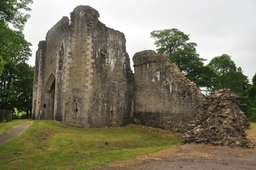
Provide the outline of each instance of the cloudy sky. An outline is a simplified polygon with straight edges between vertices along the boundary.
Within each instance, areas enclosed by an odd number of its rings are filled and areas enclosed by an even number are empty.
[[[224,54],[230,55],[232,60],[236,63],[237,67],[241,67],[245,74],[251,82],[252,77],[256,72],[256,4],[256,0],[177,0],[88,0],[34,0],[30,19],[26,24],[24,32],[27,40],[33,44],[32,49],[33,55],[29,61],[29,65],[34,65],[35,59],[35,53],[39,41],[44,40],[48,30],[64,16],[68,16],[77,5],[88,5],[97,10],[100,14],[99,20],[107,26],[123,32],[126,37],[126,45],[128,53],[131,59],[135,53],[144,50],[150,49],[155,50],[154,39],[150,38],[150,32],[157,30],[176,28],[185,33],[190,35],[190,41],[198,44],[197,51],[201,58],[207,59],[206,64],[214,57]]]

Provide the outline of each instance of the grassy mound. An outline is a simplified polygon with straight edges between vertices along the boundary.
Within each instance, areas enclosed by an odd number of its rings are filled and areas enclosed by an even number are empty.
[[[35,121],[31,127],[18,137],[0,146],[0,165],[1,169],[72,169],[91,169],[106,165],[117,161],[130,159],[141,155],[156,152],[168,148],[179,145],[181,139],[173,136],[168,133],[159,133],[136,127],[137,126],[130,126],[118,128],[80,128],[65,126],[52,121]]]

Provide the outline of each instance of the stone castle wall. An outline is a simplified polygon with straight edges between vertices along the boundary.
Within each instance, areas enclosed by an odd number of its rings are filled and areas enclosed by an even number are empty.
[[[184,132],[187,130],[190,119],[191,121],[197,114],[197,106],[200,101],[204,99],[203,95],[202,95],[197,86],[186,78],[180,71],[177,66],[169,61],[165,55],[161,55],[154,52],[154,51],[149,50],[136,53],[133,58],[134,62],[135,72],[135,99],[134,118],[137,123],[149,126],[158,127],[175,131]]]
[[[63,122],[70,125],[86,127],[121,126],[134,121],[141,124],[168,129],[175,131],[185,131],[190,120],[196,115],[198,102],[203,98],[198,88],[185,77],[174,64],[170,63],[166,56],[159,55],[152,51],[145,51],[135,54],[134,58],[135,74],[132,73],[130,66],[130,60],[126,50],[124,33],[108,28],[98,20],[99,14],[96,10],[88,6],[77,6],[71,14],[71,19],[64,17],[52,28],[47,33],[46,40],[39,43],[39,47],[37,51],[33,106],[33,116],[37,119],[52,119]]]
[[[123,34],[107,27],[98,20],[99,15],[97,11],[88,6],[78,6],[71,14],[71,19],[64,17],[51,29],[47,32],[46,40],[39,43],[36,60],[35,82],[34,83],[33,115],[35,119],[54,119],[70,125],[86,127],[119,126],[124,125],[131,115],[132,91],[129,92],[132,75],[129,58],[125,48],[125,38]]]
[[[249,123],[244,114],[238,107],[237,100],[233,100],[234,96],[227,92],[228,97],[219,99],[214,97],[206,98],[202,95],[199,89],[195,84],[188,80],[175,64],[171,63],[165,55],[158,54],[151,50],[143,51],[136,53],[133,58],[134,64],[134,75],[130,67],[130,60],[125,47],[126,40],[123,33],[107,27],[98,20],[100,14],[96,10],[88,6],[78,6],[73,11],[70,18],[64,17],[54,26],[48,31],[45,41],[40,41],[36,55],[36,60],[34,78],[32,115],[34,119],[45,119],[56,120],[69,125],[84,127],[103,127],[122,126],[130,123],[134,123],[166,129],[176,132],[187,132],[183,138],[183,143],[196,142],[201,142],[237,146],[254,147],[246,140],[245,136],[244,129]],[[219,96],[226,96],[222,92]]]

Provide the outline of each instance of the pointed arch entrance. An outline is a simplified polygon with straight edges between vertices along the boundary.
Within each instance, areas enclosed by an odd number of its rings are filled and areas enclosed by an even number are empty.
[[[45,98],[44,111],[45,119],[55,120],[54,119],[54,111],[55,95],[55,76],[52,74],[51,74],[48,79],[45,87]]]

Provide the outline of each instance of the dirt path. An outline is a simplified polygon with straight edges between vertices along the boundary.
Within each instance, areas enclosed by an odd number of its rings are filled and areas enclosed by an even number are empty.
[[[165,150],[155,153],[141,156],[130,160],[113,163],[106,167],[99,168],[98,170],[148,170],[148,169],[153,170],[195,170],[193,169],[202,170],[232,170],[236,169],[243,170],[256,170],[256,149],[231,148],[229,147],[208,145],[202,144],[186,144],[178,147]],[[252,142],[256,143],[256,129],[251,129],[246,132],[248,137]]]
[[[19,135],[23,133],[27,128],[33,124],[33,121],[28,121],[23,124],[11,129],[4,134],[0,136],[0,145],[4,144],[5,143]]]

